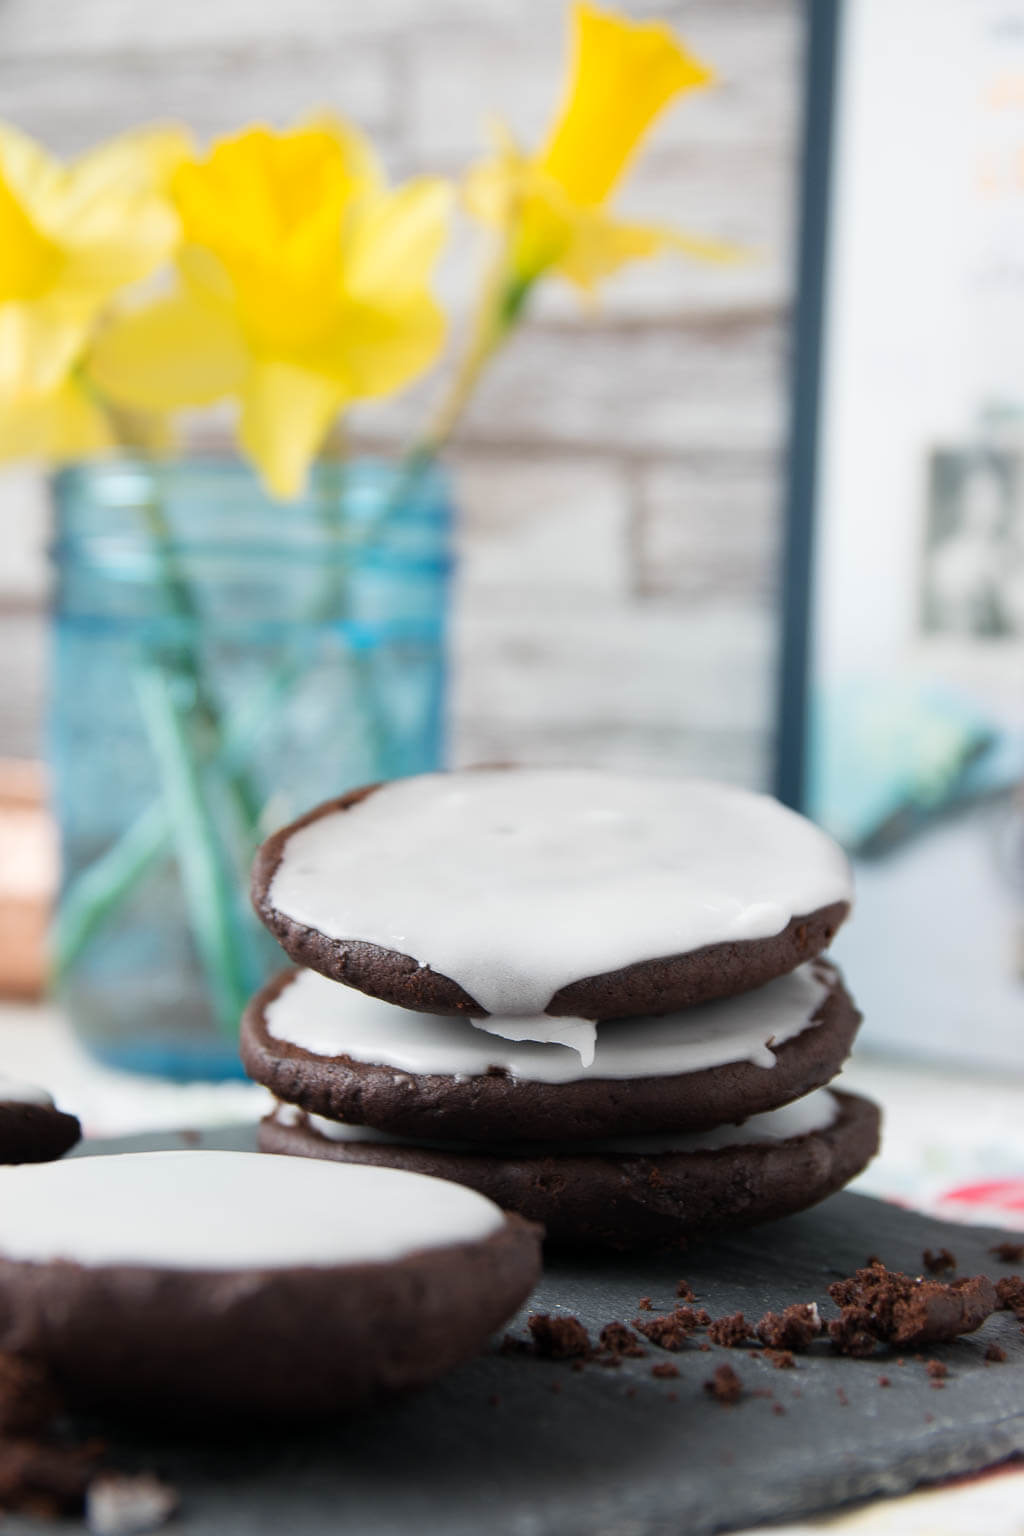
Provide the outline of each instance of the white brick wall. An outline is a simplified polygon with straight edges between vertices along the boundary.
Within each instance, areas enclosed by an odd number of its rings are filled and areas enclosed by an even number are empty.
[[[737,267],[709,269],[669,261],[635,268],[610,285],[596,313],[584,320],[572,295],[552,289],[479,392],[452,457],[462,514],[453,729],[456,759],[573,760],[716,772],[747,782],[764,781],[769,765],[790,252],[801,37],[800,0],[628,0],[627,11],[666,16],[717,66],[721,86],[682,104],[663,124],[620,202],[626,211],[741,240],[753,258]],[[499,114],[527,139],[537,137],[551,112],[561,63],[565,9],[559,0],[182,0],[164,6],[117,0],[0,0],[0,112],[66,152],[153,115],[183,117],[205,136],[257,116],[283,122],[321,104],[337,106],[373,133],[395,175],[419,169],[456,170],[480,151],[485,117]],[[0,753],[39,750],[42,640],[39,496],[30,478],[0,478],[6,548],[0,571],[0,638],[9,661],[0,690]],[[412,428],[432,394],[429,383],[404,400],[366,413],[359,441],[387,449]],[[457,306],[473,262],[468,246],[445,264],[443,292]]]

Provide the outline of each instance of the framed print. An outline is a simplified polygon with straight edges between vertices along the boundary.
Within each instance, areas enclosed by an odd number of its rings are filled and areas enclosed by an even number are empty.
[[[779,762],[779,791],[839,836],[855,860],[859,894],[857,912],[835,946],[865,1014],[864,1039],[878,1048],[1024,1069],[1024,0],[846,0],[809,6],[812,29]]]

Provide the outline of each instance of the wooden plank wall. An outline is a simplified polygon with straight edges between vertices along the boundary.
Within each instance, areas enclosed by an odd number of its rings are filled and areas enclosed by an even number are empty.
[[[799,0],[629,0],[626,10],[668,17],[719,70],[719,88],[682,104],[662,126],[621,201],[623,209],[743,241],[753,259],[730,269],[706,269],[668,261],[636,268],[610,286],[598,311],[583,318],[571,295],[552,291],[481,389],[453,456],[462,514],[453,734],[456,760],[588,761],[720,774],[743,782],[765,782],[770,763],[777,561],[802,21]],[[527,142],[541,132],[557,89],[564,23],[562,0],[184,0],[164,5],[128,0],[0,0],[0,113],[67,153],[147,117],[178,116],[206,136],[258,116],[283,122],[321,103],[345,111],[375,137],[392,172],[457,171],[479,149],[488,115],[502,115]],[[43,684],[45,499],[33,474],[0,477],[4,553],[0,565],[0,755],[39,752]],[[422,390],[364,416],[360,439],[372,448],[393,448],[430,395]],[[445,294],[457,310],[473,267],[472,233],[463,230],[441,278]]]

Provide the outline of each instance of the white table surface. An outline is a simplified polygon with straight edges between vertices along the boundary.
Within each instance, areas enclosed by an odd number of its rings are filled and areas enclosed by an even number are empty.
[[[991,1223],[1024,1231],[1024,1079],[936,1068],[861,1055],[844,1070],[843,1085],[878,1100],[886,1116],[881,1154],[851,1187],[953,1219]],[[0,1004],[0,1070],[45,1085],[60,1105],[79,1115],[87,1137],[106,1137],[158,1129],[199,1128],[253,1121],[263,1113],[270,1097],[264,1089],[244,1083],[178,1085],[109,1071],[96,1065],[77,1045],[57,1010],[51,1007]],[[836,1516],[771,1528],[776,1536],[1003,1536],[1024,1536],[1024,1468],[1002,1468],[975,1479],[865,1506]]]

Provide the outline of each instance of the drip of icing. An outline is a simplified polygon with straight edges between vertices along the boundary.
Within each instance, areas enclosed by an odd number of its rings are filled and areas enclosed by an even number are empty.
[[[851,897],[850,871],[844,853],[823,832],[770,797],[703,780],[666,780],[582,770],[517,769],[426,775],[387,783],[348,810],[322,816],[290,835],[270,886],[269,900],[282,914],[333,939],[366,941],[403,954],[455,981],[488,1012],[498,1017],[540,1015],[563,985],[639,962],[684,953],[718,942],[760,939],[779,934],[792,918]]]
[[[670,1133],[604,1138],[583,1143],[533,1143],[498,1148],[492,1145],[416,1141],[365,1127],[345,1124],[311,1114],[305,1117],[310,1127],[323,1138],[338,1142],[356,1142],[403,1146],[419,1146],[495,1156],[516,1157],[547,1155],[576,1155],[610,1153],[620,1155],[651,1155],[721,1150],[732,1146],[775,1143],[825,1129],[836,1121],[839,1104],[829,1089],[820,1089],[786,1106],[754,1116],[737,1125],[725,1125],[700,1133]],[[281,1125],[294,1126],[302,1121],[301,1111],[290,1113],[294,1106],[279,1104],[273,1115]]]
[[[579,1055],[582,1066],[587,1068],[593,1065],[596,1051],[597,1027],[595,1021],[547,1015],[540,1015],[533,1018],[489,1017],[470,1020],[474,1027],[494,1036],[516,1042],[529,1041],[539,1043],[561,1045],[574,1051]]]
[[[596,1045],[591,1065],[584,1065],[577,1050],[558,1044],[503,1040],[479,1030],[467,1019],[418,1013],[379,1001],[308,971],[300,971],[265,1008],[267,1033],[320,1057],[341,1056],[414,1074],[474,1077],[497,1067],[526,1082],[565,1083],[587,1078],[627,1079],[675,1075],[746,1060],[769,1070],[776,1064],[772,1048],[815,1025],[815,1017],[828,993],[828,966],[814,961],[753,991],[665,1016],[601,1023],[596,1030]]]
[[[502,1226],[502,1213],[490,1200],[457,1184],[399,1170],[329,1164],[303,1166],[299,1160],[244,1153],[197,1151],[116,1154],[0,1170],[0,1253],[5,1259],[43,1263],[63,1259],[87,1265],[137,1264],[163,1268],[210,1270],[344,1265],[397,1260],[414,1251],[482,1240]]]
[[[0,1104],[30,1104],[46,1107],[53,1107],[53,1099],[45,1090],[38,1086],[0,1073]]]

